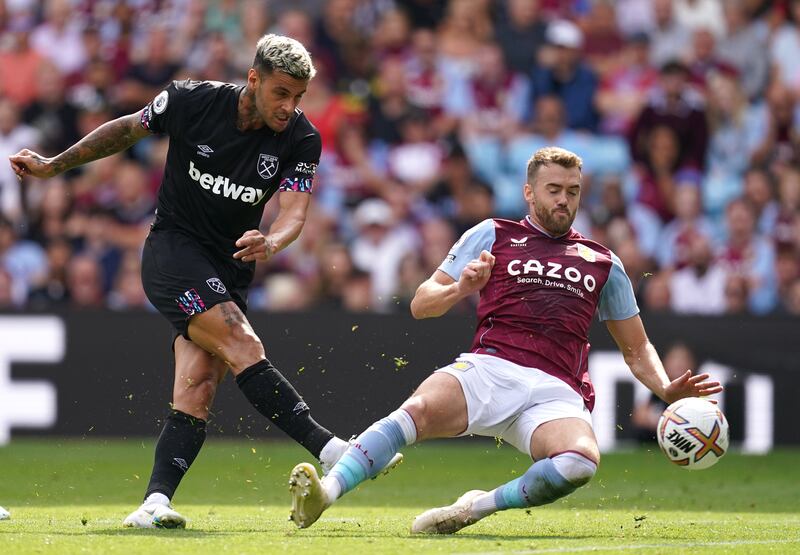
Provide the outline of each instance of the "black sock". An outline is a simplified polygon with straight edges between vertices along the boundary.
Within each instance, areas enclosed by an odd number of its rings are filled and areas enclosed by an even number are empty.
[[[309,451],[318,459],[322,448],[335,435],[318,424],[310,415],[310,409],[293,387],[268,360],[262,360],[246,369],[236,377],[236,383],[249,401],[256,409]]]
[[[156,445],[153,469],[146,494],[145,499],[152,493],[159,492],[165,495],[171,499],[181,480],[197,456],[206,438],[206,421],[192,416],[177,410],[171,410],[165,421],[162,431]]]

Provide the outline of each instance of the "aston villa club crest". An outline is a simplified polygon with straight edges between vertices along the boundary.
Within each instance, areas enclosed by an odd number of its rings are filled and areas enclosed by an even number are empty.
[[[210,278],[206,280],[207,284],[211,289],[219,294],[225,294],[226,290],[225,286],[219,278],[213,277],[215,278]]]
[[[597,253],[592,249],[582,244],[576,244],[577,248],[577,252],[579,256],[588,262],[592,263],[596,262]]]
[[[264,179],[269,179],[275,176],[277,172],[279,164],[278,157],[261,153],[258,160],[257,166],[257,170],[260,176]]]

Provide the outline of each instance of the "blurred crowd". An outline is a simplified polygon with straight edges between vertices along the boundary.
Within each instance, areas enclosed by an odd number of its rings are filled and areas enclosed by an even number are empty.
[[[613,249],[624,263],[644,310],[691,314],[800,314],[800,0],[44,0],[0,0],[0,309],[45,309],[60,307],[150,308],[141,288],[139,253],[151,220],[168,144],[164,137],[147,138],[128,151],[49,180],[17,181],[5,158],[25,146],[46,155],[56,155],[104,121],[142,109],[170,80],[190,78],[244,83],[258,38],[267,31],[292,36],[307,45],[319,70],[300,106],[323,135],[323,151],[306,228],[295,244],[258,268],[250,297],[252,310],[288,311],[326,305],[353,311],[404,311],[418,284],[432,273],[464,230],[490,216],[521,218],[528,212],[522,194],[527,159],[539,146],[558,145],[578,153],[584,160],[584,194],[575,228]],[[275,215],[274,201],[265,211],[265,227]]]

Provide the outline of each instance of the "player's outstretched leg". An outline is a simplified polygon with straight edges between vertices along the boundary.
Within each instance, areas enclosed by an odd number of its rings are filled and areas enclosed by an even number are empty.
[[[593,476],[597,467],[596,463],[578,452],[564,452],[553,457],[540,460],[533,464],[524,475],[489,492],[475,490],[465,493],[453,505],[429,510],[414,518],[411,529],[411,533],[444,534],[451,534],[495,512],[511,508],[523,508],[548,504],[575,491],[579,487],[586,484]]]
[[[313,466],[303,462],[296,466],[290,475],[290,490],[293,500],[291,518],[299,528],[307,528],[317,520],[326,509],[345,493],[353,489],[360,483],[381,473],[396,457],[397,453],[402,446],[412,444],[416,439],[416,427],[412,418],[404,409],[398,409],[383,419],[375,423],[358,437],[326,476],[320,480]]]

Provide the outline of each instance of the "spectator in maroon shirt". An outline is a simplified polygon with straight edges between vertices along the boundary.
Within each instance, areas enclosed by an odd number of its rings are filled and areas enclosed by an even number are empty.
[[[674,217],[675,190],[678,182],[691,183],[698,186],[700,175],[692,166],[682,163],[680,153],[680,138],[675,130],[662,123],[651,130],[647,139],[647,149],[644,158],[638,167],[639,185],[637,200],[657,213],[665,223]]]
[[[708,128],[702,102],[702,97],[694,90],[688,87],[689,72],[685,65],[675,60],[664,65],[660,71],[659,86],[653,90],[647,104],[634,123],[629,139],[633,159],[640,162],[645,159],[650,135],[654,127],[663,126],[671,128],[676,134],[680,150],[678,158],[678,165],[689,165],[702,169],[705,160],[708,141]]]

